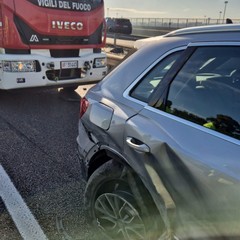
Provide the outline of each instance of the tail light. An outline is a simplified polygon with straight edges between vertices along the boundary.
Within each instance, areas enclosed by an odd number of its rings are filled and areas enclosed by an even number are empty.
[[[87,98],[83,97],[82,99],[81,97],[80,104],[80,119],[82,117],[87,110],[89,105],[89,100],[88,102]]]

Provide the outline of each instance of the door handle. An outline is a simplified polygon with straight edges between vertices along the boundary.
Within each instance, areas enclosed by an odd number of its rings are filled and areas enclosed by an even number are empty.
[[[150,151],[150,150],[149,146],[136,139],[131,137],[127,137],[126,140],[126,141],[128,145],[129,146],[137,151],[144,153],[149,153]]]

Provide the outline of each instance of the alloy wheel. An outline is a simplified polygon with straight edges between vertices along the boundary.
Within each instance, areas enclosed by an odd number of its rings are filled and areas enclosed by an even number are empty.
[[[130,194],[114,193],[105,193],[97,197],[94,208],[95,217],[98,227],[105,236],[109,239],[139,240],[145,240],[147,239],[145,227],[144,223],[136,207],[132,203]]]

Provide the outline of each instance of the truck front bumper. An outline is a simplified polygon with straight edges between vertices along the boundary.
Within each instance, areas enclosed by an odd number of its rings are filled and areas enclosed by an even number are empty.
[[[68,58],[56,58],[40,55],[42,54],[28,54],[24,55],[6,54],[0,54],[0,89],[8,90],[11,89],[26,88],[50,86],[55,86],[57,87],[67,85],[81,85],[89,83],[94,83],[101,80],[107,73],[107,67],[103,65],[99,65],[95,64],[97,60],[106,59],[106,55],[103,53],[99,53],[95,54],[91,54],[80,57]],[[35,66],[34,70],[25,68],[24,70],[19,68],[23,66],[22,62],[34,62]],[[20,67],[16,68],[12,68],[14,62],[15,66],[18,62]]]

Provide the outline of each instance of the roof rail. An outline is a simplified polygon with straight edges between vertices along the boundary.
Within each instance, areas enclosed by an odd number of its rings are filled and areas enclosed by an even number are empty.
[[[211,25],[205,26],[191,27],[179,29],[168,33],[167,34],[148,38],[142,39],[135,41],[134,46],[134,48],[138,49],[148,44],[149,43],[156,42],[166,37],[169,37],[182,36],[190,34],[207,33],[217,33],[230,32],[228,31],[235,32],[240,32],[240,24],[222,24],[220,25]]]
[[[166,34],[165,37],[174,36],[185,35],[189,34],[206,33],[214,32],[239,31],[240,33],[240,24],[222,24],[220,25],[214,25],[202,26],[185,28],[176,30]]]

